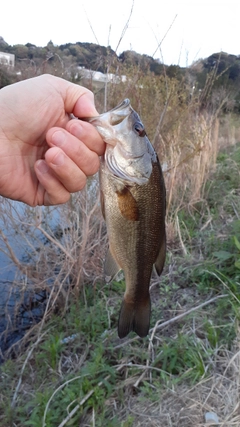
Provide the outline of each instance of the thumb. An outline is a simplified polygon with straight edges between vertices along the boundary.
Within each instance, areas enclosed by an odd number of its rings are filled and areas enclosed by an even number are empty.
[[[82,117],[94,117],[99,115],[95,107],[94,98],[94,94],[90,91],[84,88],[81,88],[85,90],[85,91],[78,99],[74,107],[73,114],[77,117],[81,118]]]
[[[95,108],[94,99],[94,95],[91,91],[84,87],[67,81],[63,79],[59,78],[55,78],[55,85],[57,89],[60,93],[63,99],[64,103],[65,110],[68,114],[73,113],[77,117],[91,117],[100,115]]]

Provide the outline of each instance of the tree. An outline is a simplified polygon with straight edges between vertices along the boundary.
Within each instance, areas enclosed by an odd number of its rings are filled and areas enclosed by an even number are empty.
[[[24,59],[28,58],[28,47],[24,45],[20,44],[16,45],[14,45],[15,51],[16,60],[17,59]]]

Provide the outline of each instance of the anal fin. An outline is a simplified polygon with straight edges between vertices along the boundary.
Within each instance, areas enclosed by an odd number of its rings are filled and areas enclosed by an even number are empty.
[[[104,271],[105,279],[107,283],[111,282],[116,276],[121,269],[118,264],[113,257],[109,247],[105,260],[104,267]]]

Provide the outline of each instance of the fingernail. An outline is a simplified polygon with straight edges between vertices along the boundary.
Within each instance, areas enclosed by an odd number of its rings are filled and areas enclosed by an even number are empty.
[[[54,132],[52,136],[52,143],[57,146],[61,146],[65,143],[66,137],[65,133],[59,130],[55,132]]]
[[[53,158],[52,163],[57,166],[62,166],[64,163],[65,159],[65,155],[63,153],[59,153]]]
[[[37,160],[36,166],[40,173],[44,174],[48,172],[49,168],[47,164],[44,160],[39,160],[38,162]]]

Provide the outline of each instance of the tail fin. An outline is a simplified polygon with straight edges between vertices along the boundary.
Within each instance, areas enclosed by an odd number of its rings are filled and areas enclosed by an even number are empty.
[[[142,301],[133,303],[129,303],[123,300],[122,305],[120,311],[118,325],[118,332],[119,338],[123,338],[127,336],[130,331],[136,332],[140,337],[144,337],[148,335],[150,322],[151,307],[150,296],[144,301]]]

